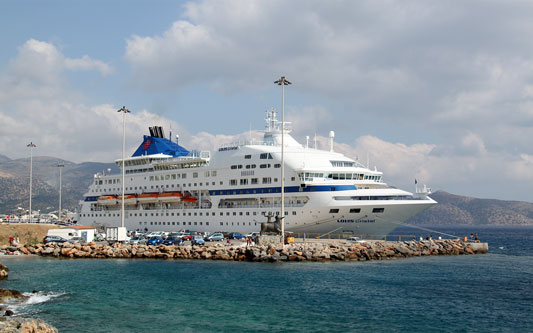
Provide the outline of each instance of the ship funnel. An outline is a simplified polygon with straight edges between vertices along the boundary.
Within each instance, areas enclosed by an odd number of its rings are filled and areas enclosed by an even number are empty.
[[[330,131],[329,133],[330,147],[330,151],[333,152],[333,142],[335,135],[334,131]]]

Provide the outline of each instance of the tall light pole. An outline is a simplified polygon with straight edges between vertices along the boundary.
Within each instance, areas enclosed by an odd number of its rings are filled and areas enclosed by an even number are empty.
[[[127,109],[124,105],[121,109],[117,110],[117,112],[123,112],[123,130],[122,151],[122,193],[121,214],[121,227],[125,227],[125,210],[124,205],[125,199],[124,201],[125,191],[125,117],[126,113],[130,113],[131,111]]]
[[[31,142],[26,146],[30,148],[30,182],[29,187],[30,191],[29,198],[29,221],[31,224],[32,212],[32,149],[36,147],[36,145],[32,142]]]
[[[61,195],[62,193],[62,168],[64,167],[64,163],[60,161],[59,161],[57,165],[57,166],[59,169],[59,200],[58,219],[60,223],[61,221],[62,209],[61,205],[62,199]]]
[[[278,84],[276,85],[281,85],[282,89],[282,112],[281,135],[281,230],[282,242],[285,243],[285,214],[284,183],[285,185],[284,176],[284,124],[285,126],[284,119],[284,87],[292,83],[287,80],[283,75],[282,77],[273,83]]]

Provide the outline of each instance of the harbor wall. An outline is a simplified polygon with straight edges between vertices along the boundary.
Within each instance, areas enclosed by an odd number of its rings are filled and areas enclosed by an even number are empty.
[[[112,246],[102,244],[90,243],[85,245],[65,243],[61,244],[4,246],[0,247],[0,255],[34,255],[63,258],[147,258],[217,260],[265,262],[290,261],[321,261],[380,260],[422,256],[457,255],[481,254],[488,252],[488,245],[484,243],[470,243],[458,239],[450,240],[405,241],[401,242],[385,241],[370,241],[363,243],[356,242],[350,243],[343,241],[294,243],[290,244],[248,245],[244,243],[238,245],[232,244],[216,244],[199,246],[129,245],[116,243]]]

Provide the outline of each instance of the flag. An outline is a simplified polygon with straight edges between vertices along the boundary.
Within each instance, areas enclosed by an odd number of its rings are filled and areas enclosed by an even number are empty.
[[[415,179],[415,186],[417,183],[417,179]]]

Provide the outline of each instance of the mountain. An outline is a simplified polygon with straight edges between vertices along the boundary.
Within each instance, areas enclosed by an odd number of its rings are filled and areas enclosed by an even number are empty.
[[[80,200],[92,181],[94,173],[106,171],[110,168],[112,173],[116,173],[120,171],[114,163],[107,163],[85,162],[79,164],[53,157],[41,156],[35,156],[33,162],[32,209],[39,210],[46,212],[57,209],[59,198],[59,169],[57,165],[59,161],[64,163],[62,170],[62,207],[71,210],[76,209]],[[0,213],[8,213],[18,207],[29,208],[29,173],[30,163],[29,158],[17,159],[12,160],[0,154]]]
[[[451,194],[444,191],[437,191],[430,196],[439,203],[428,209],[409,220],[407,223],[412,224],[441,225],[461,224],[468,225],[529,225],[533,224],[533,203],[517,201],[510,201],[491,199],[482,199]]]
[[[439,225],[455,224],[476,225],[520,225],[533,224],[533,203],[490,199],[482,199],[451,194],[444,191],[437,191],[430,196],[439,203],[410,219],[407,223],[414,224]],[[33,160],[33,189],[32,208],[46,212],[57,209],[58,205],[59,172],[57,164],[61,160],[64,164],[62,171],[62,207],[71,210],[77,209],[80,200],[93,180],[93,175],[98,172],[104,172],[119,173],[120,171],[114,163],[102,163],[92,162],[76,163],[59,159],[54,157],[36,156]],[[8,213],[18,207],[29,208],[29,158],[17,159],[13,160],[6,156],[0,154],[0,213]]]

